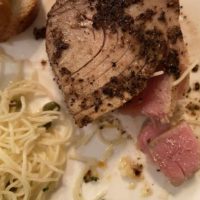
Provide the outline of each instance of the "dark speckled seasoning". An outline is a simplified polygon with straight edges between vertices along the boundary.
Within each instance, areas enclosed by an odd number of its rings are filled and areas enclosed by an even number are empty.
[[[174,26],[168,29],[168,33],[166,34],[168,34],[168,38],[171,43],[174,44],[176,43],[178,39],[181,39],[182,41],[183,37],[182,32],[179,26]]]
[[[54,73],[66,99],[66,103],[76,122],[81,127],[104,114],[118,108],[142,91],[146,87],[147,81],[155,72],[161,70],[168,74],[172,75],[176,78],[180,77],[181,71],[188,63],[184,61],[187,56],[185,45],[184,45],[178,19],[180,13],[179,0],[150,1],[146,0],[62,0],[57,0],[55,4],[48,15],[47,30],[47,50]]]
[[[55,28],[52,32],[53,37],[55,38],[54,43],[55,47],[55,51],[53,55],[53,62],[56,63],[58,59],[60,59],[62,55],[62,53],[63,51],[68,49],[69,48],[69,44],[68,43],[64,41],[62,32],[56,29]]]

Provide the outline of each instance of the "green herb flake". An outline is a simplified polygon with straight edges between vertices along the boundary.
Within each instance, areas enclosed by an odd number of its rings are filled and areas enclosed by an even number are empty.
[[[94,182],[96,182],[100,179],[98,177],[93,175],[91,170],[88,170],[88,171],[83,178],[85,183]]]

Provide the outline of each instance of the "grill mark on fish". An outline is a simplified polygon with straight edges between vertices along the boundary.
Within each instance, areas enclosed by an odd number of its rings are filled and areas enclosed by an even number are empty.
[[[98,80],[104,75],[108,72],[114,69],[110,68],[106,70],[101,74],[99,75],[101,76],[97,76],[96,80]],[[129,49],[128,47],[120,57],[120,58],[116,60],[118,61],[115,61],[116,64],[124,57]],[[119,75],[123,73],[125,70],[125,69],[119,74]],[[131,65],[134,61],[134,58],[131,62]],[[86,87],[91,83],[87,83],[89,84],[85,85]],[[98,65],[96,66],[99,66],[101,64],[103,64],[101,63]]]
[[[101,62],[97,64],[97,67],[101,65],[106,59],[110,57],[110,55],[107,55]],[[116,44],[114,46],[113,50],[115,50],[117,46],[118,42],[118,34],[117,32]],[[114,54],[112,51],[111,55]]]
[[[128,47],[127,49],[124,53],[118,60],[116,63],[117,64],[126,54],[129,49]],[[137,58],[139,58],[139,56],[137,57],[134,57],[132,60],[127,66],[131,66]],[[145,63],[138,72],[141,72],[144,68],[146,65],[146,63]],[[119,75],[123,74],[123,72],[127,70],[127,67],[125,67],[125,69],[120,73],[119,74]],[[109,68],[107,72],[106,70],[102,75],[103,75],[110,70],[112,70],[112,68]]]
[[[138,73],[138,77],[140,76],[139,73],[140,74],[147,64],[145,62],[144,64],[141,68],[137,73]],[[135,59],[136,58],[132,59],[132,61],[127,65],[130,66],[134,63]],[[127,71],[127,68],[126,68],[119,74],[120,75],[118,76],[123,75],[124,72]],[[106,96],[100,99],[102,100],[100,101],[104,101],[106,99],[110,97]],[[81,111],[74,114],[77,115],[81,113],[81,112],[85,112],[83,111]],[[89,109],[93,107],[93,105],[90,105],[90,106],[86,108]],[[93,113],[97,112],[95,111],[95,109]],[[92,114],[91,112],[90,114]]]
[[[55,3],[51,10],[47,15],[47,17],[51,17],[49,16],[53,15],[53,13],[59,14],[63,14],[68,11],[73,9],[74,8],[70,8],[66,9],[64,5],[62,8],[64,9],[62,11],[60,7],[59,6],[56,10],[54,7],[56,5]],[[53,10],[55,12],[50,12]],[[65,4],[66,6],[66,3]]]
[[[101,74],[101,75],[96,78],[96,80],[98,80],[104,75],[110,71],[114,69],[110,68],[106,70]],[[118,60],[116,63],[118,63],[120,60],[121,59],[126,55],[126,52],[130,49],[128,48],[125,52]],[[127,68],[125,66],[124,70],[123,70],[117,75],[122,75],[124,71],[126,71]],[[133,63],[135,59],[134,57],[132,60],[127,66],[131,66]],[[145,64],[143,65],[141,71],[145,66]],[[87,87],[89,84],[86,85],[86,86]]]
[[[141,71],[138,71],[138,77],[141,75],[139,73],[141,73],[141,72],[144,68],[146,64],[144,64],[140,70]],[[126,67],[121,73],[120,72],[118,76],[123,75],[124,72],[128,70],[127,69]],[[106,97],[102,97],[101,100],[104,101],[106,99],[110,97],[108,96],[104,96]],[[130,66],[133,64],[135,59],[131,59],[133,60],[127,65]],[[91,105],[86,108],[87,109],[89,109],[93,107],[92,103]],[[84,111],[81,111],[73,114],[77,115],[79,114]],[[95,90],[94,94],[96,92]],[[108,85],[110,82],[107,84]],[[102,91],[102,88],[101,89]],[[95,110],[94,111],[95,113]]]
[[[116,62],[115,60],[116,68],[117,66],[117,65],[119,62],[126,54],[129,49],[129,47],[120,57]],[[105,73],[113,70],[113,68],[108,68],[108,69],[104,71],[101,75],[97,77],[97,80],[104,75],[105,75]],[[102,63],[101,62],[101,64],[102,64]]]
[[[103,59],[103,60],[99,62],[96,66],[96,68],[102,64],[104,63],[104,61],[110,57],[110,55],[111,55],[114,53],[112,53],[109,55],[106,55]],[[113,50],[115,50],[117,46],[118,40],[118,35],[117,33],[116,44],[114,46]],[[97,79],[95,80],[98,80],[98,76]],[[98,56],[97,54],[96,58]],[[90,74],[90,73],[91,72],[87,73]],[[105,47],[105,42],[104,45]],[[103,48],[102,49],[103,51]],[[94,59],[93,58],[93,60],[94,60]],[[91,69],[91,71],[92,71],[92,70]],[[99,77],[100,77],[100,76],[99,75]],[[86,84],[86,86],[87,86],[87,85]]]
[[[105,30],[103,30],[103,39],[102,44],[100,48],[96,54],[86,63],[77,70],[76,71],[72,73],[72,77],[75,73],[78,73],[79,72],[89,64],[91,63],[89,62],[92,62],[101,52],[104,47],[106,41],[106,37]]]
[[[77,11],[79,15],[84,16],[85,20],[86,18],[87,20],[92,22],[92,19],[87,17],[87,16],[83,14],[77,9],[75,8],[77,7],[73,6],[73,9]]]

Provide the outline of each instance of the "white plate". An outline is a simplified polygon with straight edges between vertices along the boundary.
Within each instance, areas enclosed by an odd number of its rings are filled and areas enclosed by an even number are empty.
[[[138,200],[146,199],[159,200],[183,200],[187,199],[194,200],[199,200],[200,196],[200,172],[196,173],[195,177],[185,183],[181,186],[176,188],[169,184],[166,178],[161,173],[157,172],[155,167],[146,160],[144,155],[136,149],[135,142],[130,141],[124,146],[119,146],[115,151],[114,155],[108,164],[107,168],[102,171],[103,176],[97,184],[88,184],[83,186],[83,193],[86,200],[92,200],[97,193],[102,191],[106,191],[106,195],[105,200],[129,200],[133,199]],[[51,91],[55,100],[62,103],[62,97],[59,92],[56,85],[53,81],[53,76],[49,66],[43,67],[41,64],[41,60],[47,60],[47,56],[45,52],[45,46],[44,41],[35,41],[32,34],[33,27],[37,26],[37,27],[45,25],[45,16],[55,0],[43,0],[39,17],[31,28],[24,33],[14,38],[8,42],[0,45],[7,53],[18,59],[30,59],[24,63],[28,71],[36,70],[39,72],[39,76],[41,83],[47,86]],[[200,57],[200,27],[199,23],[200,19],[200,5],[199,0],[182,0],[181,3],[183,6],[182,13],[187,16],[187,20],[180,19],[185,39],[188,44],[188,46],[191,62],[198,62]],[[131,156],[134,161],[139,157],[144,165],[144,172],[145,180],[136,182],[136,188],[132,190],[129,189],[129,182],[121,177],[118,169],[118,165],[121,157],[127,155]],[[82,164],[70,161],[68,162],[66,172],[63,178],[61,187],[52,195],[51,200],[73,200],[72,195],[72,189],[74,182],[80,171],[81,165]],[[134,118],[118,115],[118,116],[122,121],[128,132],[136,137],[143,120],[141,117]],[[89,146],[82,148],[82,154],[100,157],[104,147],[95,139]],[[8,64],[6,67],[6,76],[2,78],[4,83],[15,77],[16,71],[16,66],[12,66]],[[142,195],[142,194],[145,188],[149,188],[153,191],[151,196],[146,197]],[[191,79],[191,83],[192,83],[199,78],[200,74],[194,74]],[[84,130],[91,132],[93,127],[89,126]],[[1,86],[3,85],[1,76]]]

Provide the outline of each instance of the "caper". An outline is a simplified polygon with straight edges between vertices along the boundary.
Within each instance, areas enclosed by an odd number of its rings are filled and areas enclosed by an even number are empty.
[[[46,104],[43,106],[43,111],[52,111],[52,110],[56,111],[60,111],[60,105],[55,102],[50,102]]]
[[[9,111],[12,112],[16,112],[20,111],[20,110],[22,106],[21,100],[20,97],[16,97],[12,99],[9,104]]]

